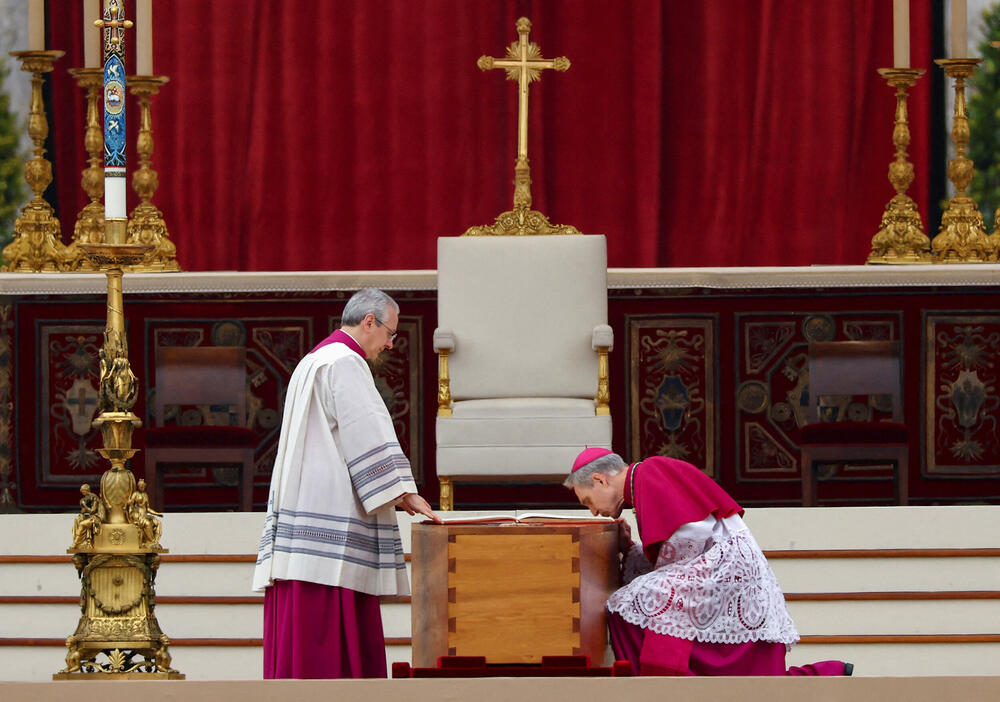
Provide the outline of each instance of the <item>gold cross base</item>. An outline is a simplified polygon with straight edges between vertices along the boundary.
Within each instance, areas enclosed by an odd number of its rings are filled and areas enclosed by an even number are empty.
[[[582,232],[570,225],[551,224],[544,214],[524,206],[501,214],[497,216],[493,225],[474,226],[466,230],[463,236],[484,236],[488,235],[507,236],[542,235],[578,235]]]

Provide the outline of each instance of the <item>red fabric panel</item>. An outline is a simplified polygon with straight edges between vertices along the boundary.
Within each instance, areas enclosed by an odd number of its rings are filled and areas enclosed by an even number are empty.
[[[438,658],[438,667],[444,669],[464,669],[469,668],[473,669],[484,668],[486,665],[486,656],[442,656]]]
[[[257,439],[255,432],[249,428],[221,426],[172,426],[170,427],[150,427],[144,430],[145,446],[153,447],[202,446],[215,448],[220,446],[233,447],[256,447]]]
[[[647,0],[609,5],[603,0],[386,0],[382,2],[246,0],[174,0],[155,3],[154,70],[172,79],[153,100],[154,165],[162,183],[153,200],[163,211],[182,266],[189,270],[403,269],[435,267],[435,237],[458,234],[511,208],[517,108],[514,88],[498,69],[483,75],[474,64],[481,54],[499,56],[516,38],[514,22],[522,14],[534,21],[531,36],[546,57],[567,55],[573,66],[566,75],[547,71],[531,89],[529,149],[535,206],[554,221],[608,236],[610,266],[811,264],[863,262],[892,189],[885,176],[892,157],[893,96],[875,69],[891,64],[892,5],[876,0],[663,3]],[[64,239],[86,199],[78,183],[85,162],[83,98],[64,69],[83,64],[80,3],[50,2],[49,46],[67,51],[52,75],[52,137]],[[913,91],[911,157],[918,175],[911,192],[926,218],[931,78],[925,75]],[[913,66],[939,71],[930,61],[931,0],[911,1]],[[129,159],[134,167],[137,110],[129,100]],[[127,71],[134,72],[134,32],[127,47]]]
[[[909,431],[906,425],[892,422],[821,422],[803,426],[800,436],[800,445],[859,444],[882,444],[887,445],[904,444],[908,442]]]

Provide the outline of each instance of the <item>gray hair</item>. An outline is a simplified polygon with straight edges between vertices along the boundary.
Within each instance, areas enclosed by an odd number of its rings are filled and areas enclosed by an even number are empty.
[[[380,290],[373,288],[363,288],[354,294],[347,302],[341,317],[341,325],[351,327],[359,325],[368,314],[373,314],[380,323],[385,321],[386,313],[390,307],[398,314],[399,306],[389,295]]]
[[[570,473],[562,485],[571,489],[575,487],[590,487],[592,483],[592,476],[598,473],[608,475],[615,475],[621,472],[627,465],[620,455],[612,453],[597,458]]]

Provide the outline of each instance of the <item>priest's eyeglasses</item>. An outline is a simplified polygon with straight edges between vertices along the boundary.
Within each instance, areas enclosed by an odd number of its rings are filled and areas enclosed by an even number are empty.
[[[374,319],[375,323],[379,326],[385,326],[386,330],[390,333],[390,341],[394,342],[397,336],[397,331],[391,328],[386,325],[376,317]]]

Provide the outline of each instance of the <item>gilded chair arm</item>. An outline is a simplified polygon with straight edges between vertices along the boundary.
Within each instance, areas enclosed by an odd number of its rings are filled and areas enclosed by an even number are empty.
[[[592,346],[598,353],[598,386],[595,398],[595,415],[610,415],[610,409],[609,405],[610,401],[608,354],[613,347],[613,331],[609,325],[604,324],[595,326],[592,337]]]
[[[455,339],[452,330],[437,328],[433,335],[433,343],[434,349],[439,355],[438,411],[438,417],[452,417],[450,383],[448,367],[448,356],[455,348]]]

